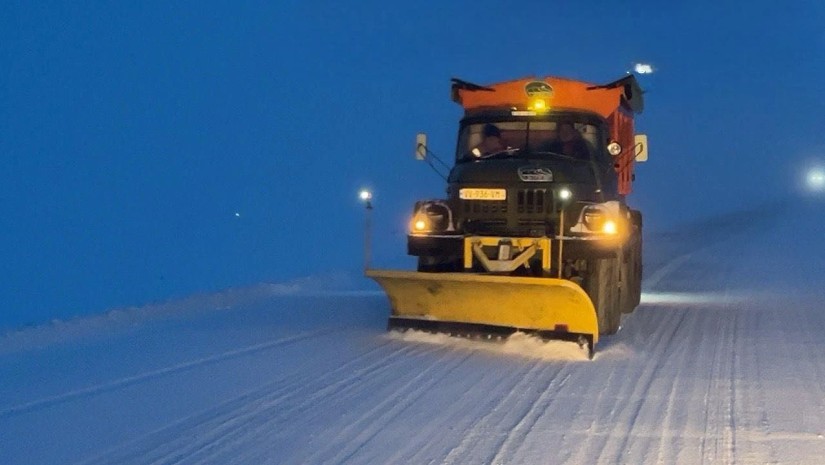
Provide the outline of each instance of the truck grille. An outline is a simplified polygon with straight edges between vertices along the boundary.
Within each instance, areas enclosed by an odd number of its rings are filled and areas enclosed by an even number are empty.
[[[523,189],[508,189],[507,201],[460,200],[459,209],[462,226],[466,232],[473,234],[527,236],[539,236],[547,234],[552,234],[554,222],[552,218],[554,210],[553,190],[544,188],[527,188]]]
[[[529,215],[536,214],[542,215],[552,210],[552,191],[548,197],[548,189],[518,189],[510,192],[509,200],[503,201],[494,201],[462,200],[463,209],[464,213],[473,215],[478,214],[506,214],[508,211],[508,204],[512,205],[516,213]]]
[[[547,189],[519,189],[516,194],[517,205],[516,212],[520,214],[543,214],[547,212],[547,205],[553,201],[547,202]]]
[[[462,202],[464,206],[464,213],[471,214],[507,214],[507,201],[490,201],[468,200],[463,200]]]

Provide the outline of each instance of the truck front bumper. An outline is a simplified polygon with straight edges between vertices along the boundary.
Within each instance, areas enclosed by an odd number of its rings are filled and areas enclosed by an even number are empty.
[[[408,235],[408,254],[414,256],[440,256],[438,257],[451,256],[459,257],[463,256],[463,245],[464,235],[411,235]]]

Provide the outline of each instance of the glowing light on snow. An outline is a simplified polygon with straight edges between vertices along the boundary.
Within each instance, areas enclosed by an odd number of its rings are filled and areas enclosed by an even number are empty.
[[[717,306],[725,306],[734,303],[741,302],[756,298],[767,298],[770,294],[740,294],[733,292],[648,292],[642,292],[641,299],[641,303],[665,307],[672,306],[678,308],[683,308],[686,306],[700,306],[704,307]]]
[[[639,74],[652,74],[654,70],[652,66],[652,65],[644,63],[636,63],[634,66],[634,71]]]

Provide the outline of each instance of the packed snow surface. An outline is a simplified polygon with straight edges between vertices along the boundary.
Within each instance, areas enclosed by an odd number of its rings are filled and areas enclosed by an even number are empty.
[[[499,342],[470,341],[420,333],[389,334],[384,331],[389,305],[382,293],[327,278],[248,288],[19,330],[0,336],[0,464],[155,464],[178,463],[259,464],[493,464],[824,463],[825,451],[825,298],[822,293],[825,257],[822,205],[787,205],[769,212],[741,212],[678,228],[671,233],[649,234],[645,244],[645,290],[641,306],[623,319],[621,332],[601,339],[594,360],[587,360],[575,344],[541,341],[519,334]]]

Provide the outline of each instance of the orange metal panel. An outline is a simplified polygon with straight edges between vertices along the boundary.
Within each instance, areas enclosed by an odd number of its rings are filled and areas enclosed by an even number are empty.
[[[539,98],[544,99],[548,109],[570,109],[590,111],[598,114],[606,118],[619,108],[623,92],[622,87],[606,88],[584,82],[548,76],[543,78],[535,78],[531,77],[499,83],[488,86],[489,90],[480,90],[458,89],[458,102],[467,110],[471,110],[498,107],[515,107],[520,110],[525,110],[532,105],[532,100]],[[527,86],[532,83],[546,83],[548,88],[540,88],[533,84],[533,93]]]

